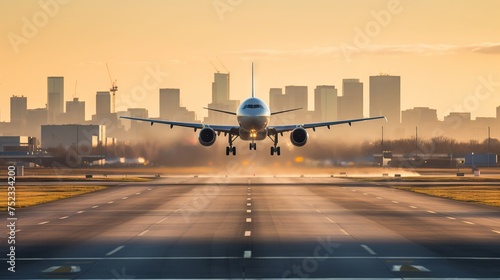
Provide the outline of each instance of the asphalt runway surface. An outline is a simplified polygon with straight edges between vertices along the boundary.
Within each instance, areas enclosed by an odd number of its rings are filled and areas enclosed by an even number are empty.
[[[160,179],[145,183],[122,183],[102,191],[19,210],[16,231],[16,273],[7,270],[7,235],[3,234],[0,240],[2,265],[0,279],[208,279],[354,278],[387,279],[438,278],[446,279],[479,278],[500,279],[500,209],[428,196],[390,188],[383,182],[360,182],[336,178],[212,178],[179,177]],[[0,220],[8,225],[6,213],[1,213]]]

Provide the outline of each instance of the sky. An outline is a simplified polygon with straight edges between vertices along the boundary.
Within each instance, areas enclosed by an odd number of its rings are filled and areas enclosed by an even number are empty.
[[[22,1],[0,0],[0,105],[0,121],[10,121],[9,98],[13,95],[28,96],[28,108],[43,108],[47,102],[47,76],[65,76],[65,102],[77,97],[86,102],[86,120],[95,114],[95,92],[109,90],[111,83],[106,67],[107,62],[113,80],[117,79],[116,109],[147,108],[151,117],[159,117],[158,88],[181,88],[181,104],[196,113],[199,119],[208,114],[202,108],[211,102],[211,86],[214,71],[231,72],[231,98],[242,100],[251,95],[251,63],[255,62],[255,83],[257,96],[268,102],[269,88],[283,88],[288,85],[307,85],[309,92],[309,109],[313,109],[313,92],[316,85],[335,85],[342,92],[342,78],[357,78],[364,83],[365,115],[368,116],[368,99],[369,77],[383,73],[401,76],[401,106],[403,110],[415,107],[430,107],[437,110],[440,120],[451,111],[470,111],[473,117],[495,117],[495,107],[500,106],[500,21],[498,17],[500,1],[494,0],[473,1],[389,0],[338,1],[332,0],[301,1],[295,0],[192,0],[188,1],[156,0],[133,1],[129,0],[56,0]]]

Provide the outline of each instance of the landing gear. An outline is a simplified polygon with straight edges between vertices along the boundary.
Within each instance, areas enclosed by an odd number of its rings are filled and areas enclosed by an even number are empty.
[[[256,144],[254,141],[253,143],[249,143],[249,149],[251,150],[253,150],[251,149],[256,150]]]
[[[232,153],[233,156],[237,155],[236,154],[236,147],[233,147],[232,142],[238,138],[238,135],[234,136],[230,133],[228,135],[228,140],[229,146],[226,147],[226,154],[227,156]]]
[[[268,137],[272,140],[274,144],[273,147],[270,148],[270,154],[272,157],[275,153],[278,156],[280,156],[280,147],[276,145],[278,145],[278,134],[276,134],[275,133],[274,138],[270,135]]]

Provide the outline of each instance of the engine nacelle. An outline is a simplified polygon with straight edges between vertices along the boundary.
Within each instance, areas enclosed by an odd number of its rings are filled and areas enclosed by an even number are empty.
[[[305,145],[307,143],[308,135],[307,131],[304,128],[300,127],[296,127],[290,134],[290,139],[293,145],[296,146],[300,147]]]
[[[217,134],[216,133],[213,129],[209,127],[205,127],[199,132],[199,136],[198,139],[200,144],[204,146],[210,146],[214,144],[215,143]]]

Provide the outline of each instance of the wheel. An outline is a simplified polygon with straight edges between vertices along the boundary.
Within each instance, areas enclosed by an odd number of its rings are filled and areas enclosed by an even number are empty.
[[[253,143],[253,147],[255,151],[256,149],[256,143]]]
[[[228,145],[226,148],[226,154],[228,157],[230,150],[229,146]]]
[[[233,157],[234,156],[236,155],[236,147],[233,147],[232,150]]]
[[[251,151],[253,147],[253,143],[249,143],[249,148]]]
[[[277,147],[276,149],[276,153],[279,157],[280,155],[280,147]]]
[[[273,156],[274,154],[274,147],[271,147],[270,150],[270,155]]]

